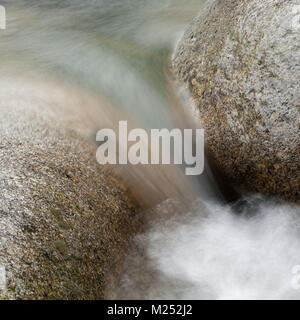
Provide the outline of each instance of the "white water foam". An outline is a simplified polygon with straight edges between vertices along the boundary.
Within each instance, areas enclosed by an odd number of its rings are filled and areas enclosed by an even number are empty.
[[[128,268],[128,272],[122,283],[122,289],[127,297],[133,298],[156,299],[300,299],[300,291],[293,289],[292,283],[295,277],[292,272],[294,266],[300,264],[300,207],[259,198],[254,196],[248,199],[247,209],[238,214],[228,206],[224,206],[214,203],[208,203],[199,205],[191,212],[175,216],[164,223],[155,223],[147,234],[139,237],[137,241],[138,246],[144,250],[143,258],[135,256]],[[164,210],[162,205],[157,212]]]

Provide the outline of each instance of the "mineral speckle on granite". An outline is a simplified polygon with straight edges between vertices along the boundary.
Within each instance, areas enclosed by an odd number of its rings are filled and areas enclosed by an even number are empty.
[[[89,101],[79,97],[79,93],[45,85],[26,79],[6,79],[0,79],[0,230],[0,262],[1,270],[5,269],[7,288],[0,288],[0,299],[101,299],[113,284],[130,239],[137,232],[137,226],[134,222],[138,211],[138,205],[127,189],[114,176],[109,168],[98,165],[95,158],[96,147],[88,137],[94,126],[92,118],[88,116]]]
[[[278,195],[288,200],[300,201],[300,111],[300,4],[299,0],[232,0],[220,1],[210,0],[200,14],[186,31],[176,50],[173,61],[174,70],[178,78],[186,83],[190,90],[199,111],[201,122],[206,131],[206,141],[208,149],[217,164],[230,180],[245,188],[271,195]]]

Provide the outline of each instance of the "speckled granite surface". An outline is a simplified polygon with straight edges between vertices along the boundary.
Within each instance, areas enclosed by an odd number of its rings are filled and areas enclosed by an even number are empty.
[[[177,77],[185,82],[190,89],[197,105],[202,124],[206,130],[206,140],[208,148],[217,164],[230,180],[245,188],[271,195],[278,195],[288,200],[300,201],[300,113],[300,2],[296,0],[227,0],[225,1],[209,1],[206,7],[186,31],[176,50],[173,62],[174,69]]]
[[[7,290],[0,290],[0,299],[102,299],[113,284],[126,248],[132,235],[136,233],[137,226],[134,222],[138,209],[137,203],[123,185],[114,177],[109,168],[99,166],[96,161],[96,147],[88,136],[94,129],[93,119],[89,115],[89,101],[83,98],[76,92],[51,86],[26,79],[0,79],[0,230],[0,266],[6,270]]]

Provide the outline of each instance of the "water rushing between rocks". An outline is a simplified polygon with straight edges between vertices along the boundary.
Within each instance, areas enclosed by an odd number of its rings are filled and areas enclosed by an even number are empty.
[[[39,100],[40,106],[34,109],[34,114],[38,114],[38,108],[46,108],[36,119],[48,119],[47,105],[57,102],[62,126],[69,129],[73,140],[82,134],[91,146],[95,141],[95,131],[101,127],[114,127],[117,120],[129,120],[131,124],[148,129],[192,126],[181,109],[182,103],[175,95],[170,70],[171,55],[176,44],[186,27],[206,1],[188,0],[154,0],[44,1],[1,1],[7,8],[7,30],[0,34],[1,59],[0,63],[1,83],[10,83],[9,102],[14,107],[22,102],[22,95],[26,96],[28,106]],[[180,168],[122,169],[123,184],[129,187],[145,208],[141,216],[146,219],[148,229],[138,232],[124,265],[117,265],[120,280],[108,280],[109,286],[104,295],[109,298],[194,299],[299,299],[300,292],[292,288],[292,268],[300,263],[300,207],[260,196],[247,194],[232,203],[226,203],[221,181],[214,181],[208,164],[205,176],[198,181],[185,179]],[[44,222],[57,221],[61,229],[46,236],[62,238],[66,231],[65,222],[61,215],[62,211],[73,221],[72,210],[80,212],[84,209],[84,220],[79,222],[78,231],[90,219],[96,219],[93,210],[105,199],[104,209],[111,213],[116,225],[124,223],[125,227],[99,241],[115,243],[117,249],[123,245],[123,240],[115,237],[130,229],[129,210],[133,205],[125,193],[125,187],[117,185],[113,195],[104,195],[102,188],[94,201],[87,190],[88,183],[78,183],[82,163],[87,154],[79,142],[83,157],[76,162],[77,172],[70,173],[63,165],[63,159],[59,159],[62,169],[56,172],[54,167],[55,139],[51,143],[51,158],[43,162],[42,183],[33,183],[41,188],[47,184],[48,168],[55,170],[55,178],[63,176],[70,191],[66,192],[71,209],[53,208],[55,217]],[[75,247],[71,254],[63,240],[56,240],[53,251],[43,250],[43,258],[58,262],[70,254],[75,262],[78,274],[85,272]],[[13,177],[6,190],[8,199],[0,199],[1,215],[6,218],[12,211],[10,196],[13,188],[24,188],[20,177]],[[97,297],[97,293],[83,294],[90,281],[99,281],[93,272],[94,279],[85,279],[62,293],[62,297]],[[62,138],[57,137],[65,150],[63,155],[71,161],[67,155],[67,135]],[[47,128],[32,129],[33,133],[47,137]],[[74,205],[70,202],[74,193],[83,191],[82,195]],[[7,92],[1,90],[1,104],[6,109]],[[50,189],[46,192],[56,201],[65,195],[61,190],[57,198]],[[123,208],[128,216],[126,222],[116,216]],[[13,220],[11,216],[8,224],[0,226],[0,233],[10,225],[13,233]],[[84,251],[89,261],[93,261],[95,253]],[[25,92],[13,94],[14,83]],[[92,180],[94,164],[89,164],[89,178]],[[29,228],[29,237],[36,240],[35,230]],[[30,130],[26,132],[25,142],[30,144]],[[31,212],[27,219],[33,214],[28,203],[24,215]],[[35,262],[25,261],[27,267],[35,268]],[[28,185],[28,197],[36,194]],[[91,244],[95,242],[94,235],[87,235]],[[16,134],[22,145],[22,130]],[[49,126],[58,133],[54,120]],[[15,174],[11,170],[2,183]],[[108,188],[116,180],[109,176]],[[105,265],[99,274],[106,273],[109,266]],[[78,247],[86,240],[81,235]],[[51,120],[58,111],[50,111]],[[102,182],[107,180],[99,173]],[[112,256],[115,250],[109,246]],[[45,204],[42,196],[39,203]],[[26,293],[22,285],[19,290]],[[37,163],[42,158],[35,157]],[[24,214],[18,214],[19,220]],[[117,198],[122,194],[122,201]],[[39,295],[46,295],[42,290]]]

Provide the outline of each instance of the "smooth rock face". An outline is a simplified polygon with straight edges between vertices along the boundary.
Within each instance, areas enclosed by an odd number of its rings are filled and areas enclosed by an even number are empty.
[[[206,140],[209,151],[216,162],[229,179],[248,189],[272,195],[278,195],[289,200],[300,201],[300,38],[300,0],[227,0],[225,1],[209,1],[205,8],[188,29],[177,48],[173,62],[176,75],[188,85],[198,109],[202,124],[206,130]]]
[[[111,172],[96,162],[96,147],[88,136],[95,130],[93,118],[89,114],[90,108],[88,99],[84,99],[75,91],[43,84],[26,79],[6,79],[0,79],[0,191],[0,299],[99,299],[104,297],[104,293],[114,281],[130,239],[136,232],[137,224],[133,222],[137,215],[138,207],[137,203],[123,185],[113,176]]]

